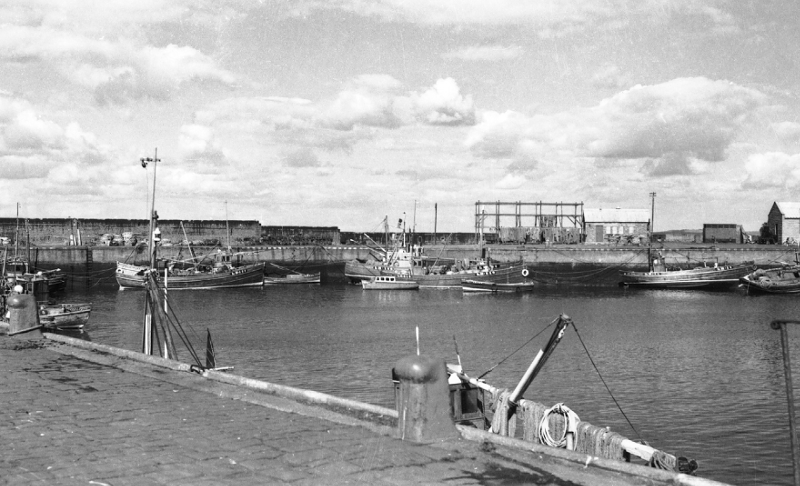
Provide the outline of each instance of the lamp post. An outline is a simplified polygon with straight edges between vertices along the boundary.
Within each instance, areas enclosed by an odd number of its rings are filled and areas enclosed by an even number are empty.
[[[154,220],[156,219],[154,205],[155,200],[156,178],[156,174],[157,162],[160,162],[157,156],[157,147],[155,150],[154,157],[140,158],[140,161],[143,168],[147,167],[148,163],[153,163],[154,174],[153,177],[153,185],[151,209],[150,213],[149,242],[150,267],[154,270],[156,267],[156,247],[154,239],[155,224]]]

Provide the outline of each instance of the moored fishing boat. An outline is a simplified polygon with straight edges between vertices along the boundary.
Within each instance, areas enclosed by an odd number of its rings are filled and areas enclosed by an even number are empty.
[[[26,258],[18,257],[13,257],[5,260],[3,265],[4,269],[4,279],[12,285],[16,282],[25,283],[25,287],[31,287],[35,293],[41,293],[58,291],[64,289],[66,285],[66,277],[59,269],[34,271],[31,267],[29,262]]]
[[[800,293],[800,265],[788,265],[780,268],[766,269],[758,269],[740,278],[740,281],[748,292],[752,291],[756,292],[781,294]]]
[[[236,263],[232,260],[232,255],[226,252],[219,252],[214,263],[209,265],[199,264],[181,270],[172,265],[168,265],[164,271],[160,272],[159,279],[170,289],[207,289],[262,286],[264,282],[264,271],[265,263],[259,262],[246,264]],[[116,279],[121,289],[144,288],[148,273],[150,273],[150,267],[133,265],[117,262]]]
[[[366,290],[416,290],[420,288],[420,284],[415,281],[409,279],[399,278],[395,276],[387,276],[376,276],[361,281],[362,288]]]
[[[451,413],[455,423],[466,426],[460,429],[462,436],[469,437],[472,430],[485,430],[493,434],[521,439],[534,444],[555,448],[565,449],[587,454],[587,460],[606,459],[623,462],[638,458],[643,466],[691,475],[695,475],[698,465],[695,460],[661,451],[641,441],[633,441],[607,427],[600,427],[581,420],[578,414],[561,402],[550,406],[523,398],[524,393],[542,369],[570,325],[575,329],[575,325],[569,316],[562,314],[551,323],[554,327],[552,334],[546,345],[539,350],[527,370],[513,390],[492,386],[481,378],[495,369],[496,365],[476,379],[464,373],[456,342],[456,353],[459,365],[446,364],[450,395]],[[396,402],[402,400],[396,380]],[[628,420],[632,430],[637,431]]]
[[[625,271],[621,272],[621,286],[636,286],[660,288],[689,288],[715,286],[722,286],[738,284],[741,277],[753,271],[755,267],[752,262],[735,265],[720,265],[716,262],[711,266],[704,264],[699,267],[688,269],[668,269],[663,258],[659,253],[658,257],[651,259],[650,270],[646,272]]]
[[[64,303],[38,302],[39,322],[46,328],[62,330],[79,330],[84,328],[88,321],[92,310],[92,303]]]
[[[410,250],[399,244],[391,249],[386,249],[373,242],[374,246],[370,248],[370,258],[361,260],[357,259],[346,262],[344,272],[350,282],[355,283],[381,275],[394,275],[404,278],[411,278],[419,283],[420,288],[459,288],[464,277],[472,276],[485,271],[487,267],[487,260],[479,259],[475,260],[469,259],[460,260],[424,255],[418,247]]]
[[[321,281],[321,272],[305,273],[275,264],[271,262],[271,266],[280,269],[284,273],[269,273],[264,276],[264,284],[267,285],[304,284],[319,284]]]
[[[462,282],[462,290],[465,292],[478,292],[501,293],[513,293],[534,291],[534,282],[530,281],[517,283],[489,282],[471,279],[464,279]]]
[[[321,275],[319,271],[315,273],[301,273],[287,274],[283,276],[271,276],[269,275],[264,277],[264,285],[305,284],[319,284],[321,281]]]

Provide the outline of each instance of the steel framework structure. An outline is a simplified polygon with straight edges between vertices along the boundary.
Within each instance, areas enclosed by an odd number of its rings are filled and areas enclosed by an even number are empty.
[[[475,205],[475,235],[482,235],[488,232],[496,233],[501,227],[575,228],[584,229],[583,202],[578,203],[520,202],[485,202],[477,201]],[[487,225],[487,220],[494,223]]]

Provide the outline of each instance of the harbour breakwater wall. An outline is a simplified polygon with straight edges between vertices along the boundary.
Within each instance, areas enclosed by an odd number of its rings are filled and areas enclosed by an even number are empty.
[[[705,264],[737,264],[749,262],[761,267],[774,267],[795,262],[795,254],[798,248],[778,245],[750,245],[666,246],[650,249],[641,246],[543,245],[528,246],[492,245],[481,248],[475,245],[423,246],[423,254],[433,257],[464,260],[488,255],[497,261],[524,261],[533,273],[534,278],[543,283],[565,283],[589,285],[606,285],[616,281],[621,270],[647,270],[650,252],[660,252],[669,267],[689,268]],[[28,255],[34,267],[42,269],[60,268],[75,280],[85,279],[89,282],[95,283],[106,280],[112,283],[116,261],[144,265],[148,263],[147,246],[139,245],[135,247],[89,246],[35,247],[20,250],[21,255]],[[371,250],[367,246],[266,246],[233,248],[247,254],[242,258],[246,261],[261,261],[278,266],[267,266],[267,271],[280,273],[285,267],[306,271],[322,271],[323,282],[344,280],[344,263],[352,259],[371,259]],[[164,258],[184,259],[190,257],[187,249],[175,246],[160,248],[159,253]],[[217,247],[199,247],[194,249],[197,255],[217,251]]]

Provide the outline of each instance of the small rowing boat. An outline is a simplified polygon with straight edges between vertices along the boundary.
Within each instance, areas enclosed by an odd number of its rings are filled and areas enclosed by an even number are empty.
[[[387,276],[375,276],[361,281],[362,287],[365,290],[415,290],[419,289],[419,284],[415,281],[407,279],[398,278],[394,276]]]

